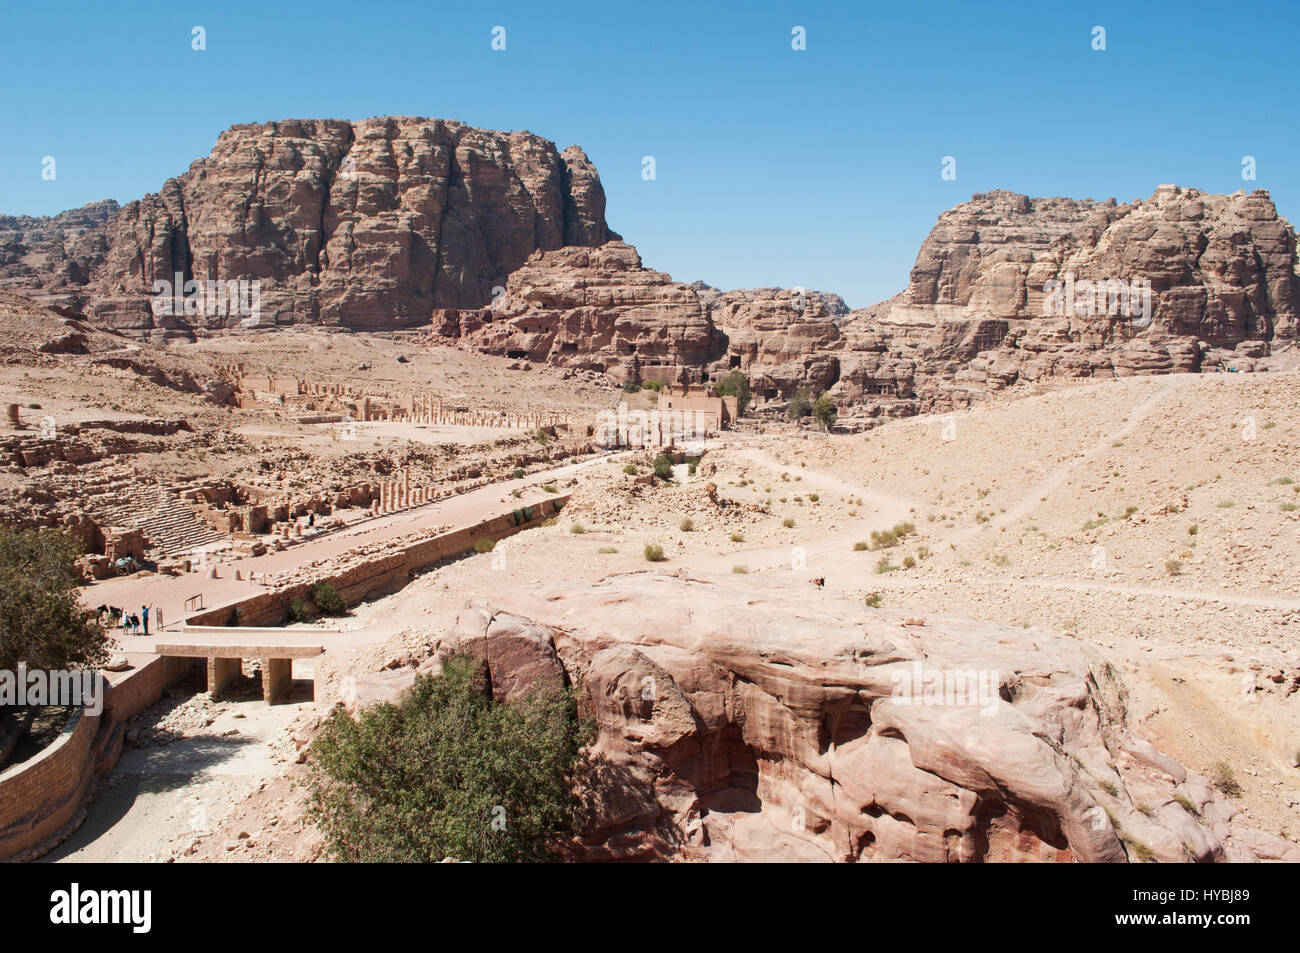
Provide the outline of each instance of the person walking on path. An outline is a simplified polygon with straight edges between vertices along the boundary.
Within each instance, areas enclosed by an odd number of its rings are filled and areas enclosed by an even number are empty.
[[[141,613],[143,628],[143,635],[148,636],[149,634],[149,614],[150,610],[149,606],[146,605],[141,607],[143,608]]]

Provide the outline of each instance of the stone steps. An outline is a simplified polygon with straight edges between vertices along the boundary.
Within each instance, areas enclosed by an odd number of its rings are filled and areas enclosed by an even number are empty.
[[[113,504],[104,507],[100,514],[101,522],[111,525],[139,528],[143,533],[154,558],[169,558],[191,552],[198,547],[224,539],[223,534],[201,520],[187,503],[182,502],[176,494],[154,488],[141,488],[117,497]]]

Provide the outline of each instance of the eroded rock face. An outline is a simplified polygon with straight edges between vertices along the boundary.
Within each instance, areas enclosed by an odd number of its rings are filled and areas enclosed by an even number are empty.
[[[719,360],[726,347],[726,339],[715,326],[697,292],[664,273],[644,268],[635,248],[618,240],[594,248],[570,247],[535,254],[510,276],[503,293],[491,307],[471,312],[447,312],[439,329],[444,336],[458,338],[487,353],[600,371],[619,379],[677,381],[687,369],[691,380],[700,381],[701,369]]]
[[[612,577],[597,585],[553,584],[534,594],[505,593],[488,604],[468,606],[426,669],[455,651],[485,658],[493,691],[505,701],[535,687],[577,682],[598,728],[581,853],[592,859],[1066,861],[1300,859],[1295,845],[1248,829],[1206,783],[1132,733],[1124,722],[1124,687],[1113,667],[1076,640],[956,618],[911,619],[847,602],[811,585],[735,577],[688,578],[644,572]],[[394,689],[409,685],[410,672],[394,676]]]
[[[141,333],[199,325],[232,327],[248,315],[156,315],[150,305],[155,281],[260,280],[260,320],[266,324],[319,323],[370,331],[428,324],[434,308],[479,308],[534,251],[572,244],[600,244],[616,237],[604,224],[605,197],[594,167],[577,146],[560,153],[551,142],[527,132],[500,133],[435,119],[384,117],[354,123],[337,120],[295,120],[235,126],[223,133],[211,153],[154,194],[118,209],[105,203],[45,220],[0,219],[0,275],[61,298],[110,327]]]
[[[963,406],[987,391],[1050,377],[1105,377],[1197,371],[1224,367],[1248,371],[1275,346],[1293,345],[1297,332],[1296,238],[1292,227],[1278,216],[1267,191],[1218,195],[1164,185],[1148,200],[1129,203],[1035,199],[1002,190],[980,195],[944,214],[921,247],[906,290],[891,300],[853,314],[842,324],[848,352],[834,393],[851,404],[881,393],[912,400],[921,411]]]

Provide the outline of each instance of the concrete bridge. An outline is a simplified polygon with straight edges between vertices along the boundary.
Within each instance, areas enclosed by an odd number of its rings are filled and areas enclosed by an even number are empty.
[[[165,658],[205,659],[206,663],[207,689],[215,698],[240,672],[243,659],[261,659],[263,699],[270,705],[285,701],[292,681],[292,664],[294,659],[315,657],[324,653],[324,646],[320,641],[321,632],[295,633],[258,628],[186,627],[176,634],[168,633],[169,641],[158,641],[153,651]]]

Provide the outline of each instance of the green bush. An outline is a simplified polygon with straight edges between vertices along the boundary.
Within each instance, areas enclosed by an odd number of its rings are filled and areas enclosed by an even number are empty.
[[[873,592],[865,597],[865,603],[868,607],[875,608],[879,608],[882,603],[882,594],[879,592]]]
[[[555,861],[576,829],[579,805],[573,790],[591,728],[579,721],[574,690],[535,692],[507,704],[493,700],[480,662],[453,656],[438,677],[420,675],[400,705],[382,703],[365,708],[356,721],[337,708],[311,747],[310,816],[325,836],[332,857],[345,862],[437,862],[447,858],[477,862]]]
[[[636,475],[639,473],[639,469],[635,465],[631,464],[624,465],[623,471],[625,474],[632,475]]]
[[[32,669],[59,669],[98,665],[107,661],[108,634],[93,617],[87,617],[79,602],[80,573],[76,564],[80,549],[69,534],[49,529],[16,530],[0,525],[0,669],[14,671],[20,662]]]
[[[525,476],[525,471],[521,468],[516,468],[511,471],[511,476],[516,479],[521,478]]]
[[[329,616],[342,616],[347,614],[347,604],[334,586],[329,583],[323,582],[316,585],[312,591],[312,600],[322,613]]]
[[[657,544],[646,544],[643,551],[644,558],[648,561],[653,562],[660,562],[666,560],[663,547]]]
[[[306,622],[316,617],[310,602],[295,598],[291,603],[288,610],[289,619],[294,622]]]
[[[796,388],[796,390],[789,403],[787,413],[788,418],[793,421],[798,421],[812,413],[813,405],[808,389],[804,387]]]
[[[490,552],[494,549],[495,541],[489,538],[485,537],[477,540],[474,544],[474,548],[475,552],[481,554]]]
[[[661,480],[668,481],[672,481],[672,461],[667,455],[661,454],[654,459],[654,475]]]
[[[811,414],[824,430],[828,431],[833,427],[838,415],[838,409],[827,394],[821,393],[811,405]]]
[[[733,395],[737,397],[738,409],[739,414],[743,415],[746,411],[751,396],[749,383],[745,375],[740,370],[733,370],[716,388],[717,396],[726,396]]]

